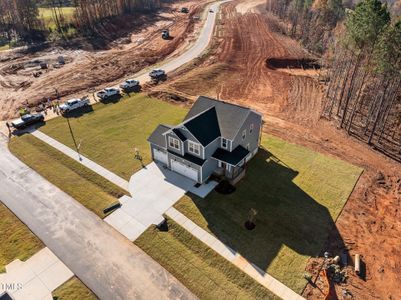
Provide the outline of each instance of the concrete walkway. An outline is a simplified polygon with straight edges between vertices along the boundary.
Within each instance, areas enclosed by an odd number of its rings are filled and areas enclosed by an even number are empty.
[[[120,177],[101,166],[89,159],[79,154],[75,151],[70,148],[47,135],[38,130],[32,130],[31,134],[46,143],[68,156],[73,159],[81,163],[93,171],[97,173],[111,182],[124,189],[127,191],[129,190],[129,186],[128,181]]]
[[[43,300],[52,299],[52,292],[75,275],[53,254],[48,248],[44,248],[26,261],[15,260],[6,266],[6,273],[0,274],[0,295],[4,292],[6,292],[16,300],[24,300],[28,299],[33,300]]]
[[[184,228],[197,238],[222,256],[258,282],[272,292],[281,298],[287,300],[300,300],[305,299],[299,295],[276,279],[265,272],[255,265],[249,262],[237,252],[223,243],[218,239],[197,225],[173,207],[172,207],[166,211],[166,215]]]

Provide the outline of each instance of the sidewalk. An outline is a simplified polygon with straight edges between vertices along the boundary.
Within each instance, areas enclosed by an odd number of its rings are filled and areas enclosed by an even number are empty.
[[[79,162],[83,165],[120,187],[125,190],[129,192],[129,183],[124,179],[120,177],[87,158],[79,154],[75,151],[38,130],[36,130],[31,132],[32,135],[53,147],[73,159]]]
[[[6,273],[0,275],[0,294],[6,292],[16,300],[26,300],[24,299],[37,300],[52,299],[52,292],[75,275],[47,248],[44,248],[26,261],[15,260],[6,266]]]
[[[248,261],[238,253],[223,243],[215,237],[197,225],[173,207],[172,207],[166,211],[166,215],[188,231],[194,236],[225,258],[269,290],[283,299],[288,300],[302,300],[304,298],[293,291],[279,281]]]

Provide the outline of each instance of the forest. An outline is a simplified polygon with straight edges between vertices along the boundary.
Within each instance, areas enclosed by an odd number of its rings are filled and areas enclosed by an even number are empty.
[[[137,12],[150,11],[159,8],[161,4],[161,0],[40,0],[0,0],[0,40],[3,44],[7,42],[32,43],[46,40],[50,34],[55,33],[60,38],[66,38],[71,37],[71,33],[84,33],[95,29],[98,24],[107,19]],[[46,19],[50,19],[53,26],[50,26]],[[40,10],[46,11],[40,15]]]
[[[319,57],[325,71],[325,86],[324,107],[320,117],[333,121],[342,130],[393,158],[397,160],[401,159],[401,20],[399,14],[389,9],[388,5],[376,0],[364,0],[353,6],[337,0],[317,1],[313,2],[300,0],[287,1],[279,0],[272,0],[267,2],[267,10],[288,23],[288,34],[297,39],[314,54]]]

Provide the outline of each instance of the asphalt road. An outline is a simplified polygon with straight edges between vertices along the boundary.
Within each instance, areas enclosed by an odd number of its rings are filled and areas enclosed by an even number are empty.
[[[72,198],[40,176],[17,159],[8,151],[6,139],[0,133],[0,200],[40,238],[96,295],[102,299],[189,299],[196,298],[189,290],[163,268],[140,249],[126,239],[111,227]]]

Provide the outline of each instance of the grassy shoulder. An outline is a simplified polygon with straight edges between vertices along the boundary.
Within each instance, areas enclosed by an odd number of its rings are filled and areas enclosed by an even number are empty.
[[[151,162],[150,148],[147,139],[159,123],[174,124],[181,122],[188,110],[157,99],[150,98],[143,94],[136,94],[130,97],[123,98],[116,103],[99,103],[92,106],[92,110],[75,118],[70,117],[70,123],[77,141],[82,141],[80,151],[85,156],[125,179],[129,179],[133,173],[141,169],[141,163],[134,159],[134,148],[138,149],[143,158],[143,162],[147,164]],[[46,126],[41,127],[41,131],[73,149],[74,146],[66,119],[60,117],[48,121]]]
[[[19,137],[12,138],[9,143],[9,149],[14,155],[49,181],[64,191],[87,208],[102,218],[106,216],[103,213],[103,209],[110,205],[127,192],[102,177],[79,163],[31,135],[26,134]]]
[[[273,294],[250,277],[204,244],[172,220],[168,218],[169,230],[165,232],[160,231],[152,226],[145,231],[134,243],[142,249],[171,273],[197,296],[201,299],[277,299]]]
[[[200,226],[208,231],[252,262],[297,292],[301,292],[306,283],[303,276],[308,257],[319,255],[330,230],[335,227],[335,221],[341,211],[362,171],[357,167],[331,157],[320,154],[303,147],[289,143],[271,136],[263,136],[262,143],[265,149],[261,149],[258,154],[248,165],[246,177],[239,183],[235,192],[229,195],[221,195],[214,191],[204,200],[192,195],[185,196],[174,206],[180,211]],[[256,228],[250,232],[243,227],[251,208],[257,209]]]
[[[30,231],[28,227],[24,224],[4,205],[0,202],[0,273],[5,271],[5,266],[16,259],[20,259],[21,261],[25,261],[44,247],[43,243]]]
[[[72,278],[56,289],[52,294],[54,300],[73,300],[77,299],[82,300],[94,300],[98,299],[94,293],[86,287],[77,277],[72,277]]]

